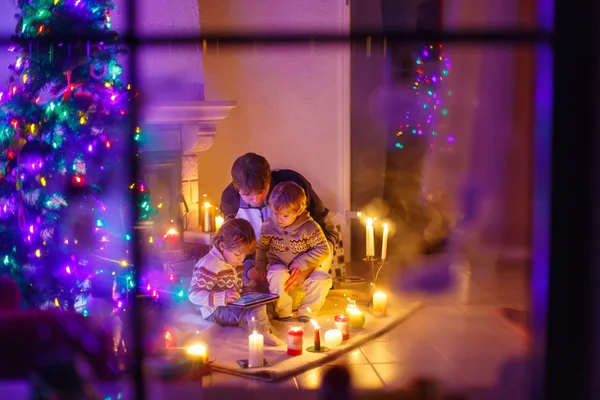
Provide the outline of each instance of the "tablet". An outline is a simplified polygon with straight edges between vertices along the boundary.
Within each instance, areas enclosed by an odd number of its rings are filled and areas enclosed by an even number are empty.
[[[230,306],[241,307],[248,307],[248,308],[276,301],[279,297],[279,295],[273,294],[267,294],[255,292],[245,294],[240,297],[236,301],[226,304]]]

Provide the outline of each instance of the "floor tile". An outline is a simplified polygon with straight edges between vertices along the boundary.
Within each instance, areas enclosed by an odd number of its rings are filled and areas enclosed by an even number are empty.
[[[452,365],[448,362],[437,362],[439,363],[415,364],[393,363],[375,364],[374,368],[382,379],[386,389],[399,389],[404,387],[413,380],[417,378],[432,378],[439,382],[445,392],[450,389],[463,388],[466,383],[465,377]]]
[[[386,363],[400,363],[417,365],[424,364],[442,362],[446,361],[442,354],[433,347],[429,342],[414,338],[411,342],[407,341],[403,343],[395,342],[374,342],[363,345],[362,350],[369,362],[373,364]]]
[[[228,374],[217,372],[213,372],[211,376],[204,377],[202,382],[204,387],[234,387],[252,389],[260,389],[270,387],[290,388],[297,389],[295,378],[293,378],[280,382],[266,382],[258,380],[245,378]]]
[[[349,353],[343,355],[331,362],[327,365],[354,365],[367,364],[369,363],[367,359],[363,353],[359,348]]]
[[[383,383],[373,368],[373,367],[367,364],[368,365],[348,365],[347,367],[351,376],[353,386],[356,390],[373,389],[379,389],[383,388]],[[330,367],[324,366],[309,371],[296,377],[299,389],[318,389],[321,385],[324,374],[328,371]]]

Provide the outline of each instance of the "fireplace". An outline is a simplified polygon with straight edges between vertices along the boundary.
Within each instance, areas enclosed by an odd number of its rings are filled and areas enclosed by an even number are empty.
[[[155,226],[168,229],[172,227],[184,233],[197,227],[200,195],[198,185],[198,157],[212,146],[217,134],[217,123],[226,117],[228,113],[236,104],[235,102],[219,101],[190,101],[188,102],[171,102],[151,105],[146,107],[142,116],[143,126],[147,139],[142,155],[144,170],[150,190],[152,205],[160,207],[155,220]]]

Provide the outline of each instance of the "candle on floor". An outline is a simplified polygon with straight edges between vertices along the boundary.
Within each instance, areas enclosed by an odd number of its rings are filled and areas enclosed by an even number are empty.
[[[219,231],[222,226],[224,222],[224,220],[223,216],[219,215],[215,217],[215,231]]]
[[[249,351],[248,366],[252,368],[253,367],[263,367],[264,363],[264,356],[263,352],[264,344],[264,339],[263,335],[259,334],[255,331],[249,336]]]
[[[206,346],[199,344],[193,344],[189,346],[188,346],[186,350],[188,355],[194,360],[200,362],[205,363],[209,362],[208,361],[207,349]]]
[[[334,347],[339,346],[343,341],[343,337],[341,331],[338,329],[332,329],[325,332],[324,339],[327,346]]]
[[[334,319],[335,325],[337,329],[339,329],[342,334],[342,339],[344,340],[348,340],[350,336],[349,333],[349,317],[346,315],[338,315],[334,317]]]
[[[389,228],[387,223],[386,222],[383,226],[382,246],[381,255],[381,260],[385,260],[387,256],[387,249],[389,232]]]
[[[375,293],[374,292],[372,301],[373,303],[373,313],[378,316],[384,316],[386,315],[387,303],[387,296],[384,292],[379,291]]]
[[[311,322],[314,328],[314,350],[318,352],[319,351],[321,350],[320,335],[320,327],[317,322],[314,318]]]
[[[301,327],[291,327],[288,331],[287,354],[293,356],[301,355],[303,350],[303,338],[304,332]]]
[[[346,307],[346,314],[348,315],[350,328],[353,329],[358,329],[363,327],[365,323],[365,316],[361,310],[355,305],[356,301],[350,300],[351,304]]]
[[[205,202],[201,209],[201,213],[200,211],[202,230],[204,232],[215,232],[215,214],[216,210],[215,206],[210,204],[209,202]]]
[[[369,218],[367,218],[366,223],[366,257],[374,257],[375,253],[374,252],[374,236],[373,223],[373,219]]]

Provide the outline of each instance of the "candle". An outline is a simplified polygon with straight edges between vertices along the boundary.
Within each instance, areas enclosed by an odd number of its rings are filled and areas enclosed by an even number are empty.
[[[348,340],[349,338],[349,319],[347,315],[338,315],[334,317],[335,326],[342,334],[342,339],[344,340]]]
[[[193,359],[201,362],[206,363],[208,362],[207,349],[204,345],[198,344],[194,344],[187,347],[187,354]]]
[[[379,291],[373,294],[373,313],[376,315],[381,316],[385,316],[386,314],[387,302],[387,296],[384,292]]]
[[[317,322],[314,318],[311,322],[314,328],[314,350],[318,352],[319,351],[321,350],[320,337],[320,327]]]
[[[333,347],[339,346],[343,341],[343,339],[342,332],[338,329],[332,329],[327,331],[326,330],[324,337],[325,342],[328,346]]]
[[[303,350],[303,338],[304,332],[301,327],[291,327],[288,331],[288,337],[287,354],[293,356],[301,355]]]
[[[264,363],[263,346],[264,348],[264,339],[263,335],[259,334],[255,331],[249,336],[249,351],[248,366],[252,368],[253,367],[263,367]]]
[[[365,322],[365,317],[363,313],[357,308],[355,304],[349,304],[346,308],[346,314],[348,315],[350,328],[354,329],[358,329],[363,327]]]
[[[373,223],[373,219],[369,218],[367,218],[366,223],[366,257],[374,257],[375,253],[374,252],[374,236]]]
[[[222,226],[224,222],[224,220],[223,216],[220,215],[215,217],[215,231],[219,231]]]
[[[387,256],[387,250],[388,240],[389,230],[388,225],[386,222],[383,226],[382,246],[381,255],[381,260],[385,260]]]
[[[205,202],[201,209],[200,213],[202,225],[202,232],[215,232],[215,213],[216,211],[215,206],[211,205],[209,202]]]

